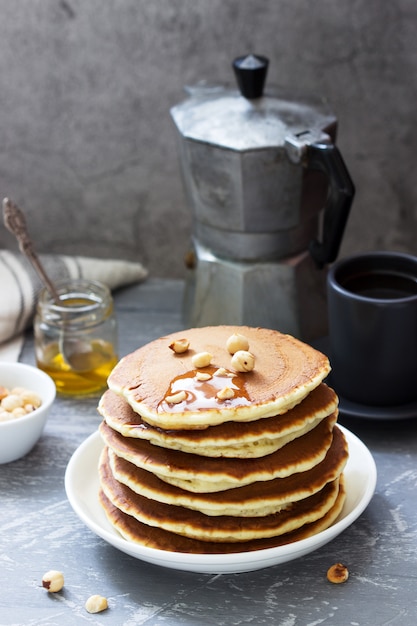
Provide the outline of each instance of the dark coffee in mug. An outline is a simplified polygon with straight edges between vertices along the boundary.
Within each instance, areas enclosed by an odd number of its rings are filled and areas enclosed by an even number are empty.
[[[330,268],[327,281],[330,344],[329,355],[332,368],[331,381],[337,393],[344,398],[364,405],[381,406],[394,406],[417,401],[417,257],[410,255],[392,252],[374,252],[341,259]]]
[[[379,299],[394,299],[405,298],[413,295],[417,295],[417,278],[400,273],[384,271],[371,271],[358,273],[346,278],[343,283],[343,287],[349,291],[362,296]]]

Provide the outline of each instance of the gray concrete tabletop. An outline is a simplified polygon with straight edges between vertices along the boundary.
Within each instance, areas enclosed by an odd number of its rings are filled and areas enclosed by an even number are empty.
[[[97,398],[80,399],[57,397],[42,438],[31,452],[21,460],[0,467],[0,625],[47,626],[70,624],[172,626],[238,626],[247,624],[289,626],[346,625],[355,626],[414,626],[417,613],[417,510],[416,497],[417,475],[417,418],[387,421],[340,417],[340,422],[359,437],[371,451],[377,465],[378,477],[375,495],[362,515],[333,541],[299,559],[257,571],[234,574],[202,574],[170,569],[147,563],[121,552],[97,536],[76,516],[67,499],[64,484],[65,469],[74,451],[98,427]],[[183,284],[177,280],[150,279],[144,283],[115,293],[115,297],[120,333],[120,356],[155,338],[182,328],[181,307]],[[64,590],[49,595],[41,585],[42,574],[51,569],[61,570],[65,577]],[[338,585],[328,583],[326,570],[336,562],[343,562],[349,569],[349,581]],[[91,615],[84,608],[85,600],[95,593],[108,598],[108,611]],[[32,335],[29,331],[21,356],[22,361],[34,364]]]

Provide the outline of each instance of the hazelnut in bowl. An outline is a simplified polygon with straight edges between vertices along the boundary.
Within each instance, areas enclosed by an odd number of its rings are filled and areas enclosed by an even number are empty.
[[[55,398],[56,390],[54,382],[47,374],[33,366],[21,363],[0,362],[0,464],[12,462],[24,456],[32,449],[39,439],[43,431],[52,404]]]

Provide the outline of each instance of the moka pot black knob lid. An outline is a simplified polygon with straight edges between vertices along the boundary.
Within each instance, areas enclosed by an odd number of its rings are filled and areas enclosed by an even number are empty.
[[[262,97],[266,79],[269,63],[269,58],[258,55],[250,54],[243,56],[237,57],[232,64],[235,74],[238,86],[241,93],[246,99],[256,99]]]

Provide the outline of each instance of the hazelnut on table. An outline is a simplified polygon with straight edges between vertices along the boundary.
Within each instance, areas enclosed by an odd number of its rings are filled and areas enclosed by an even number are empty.
[[[92,613],[96,613],[104,611],[108,608],[108,603],[106,598],[100,595],[95,594],[89,597],[85,604],[85,608],[87,612]]]
[[[338,584],[346,582],[348,580],[349,574],[347,567],[341,563],[336,563],[329,568],[327,572],[327,578],[331,583]]]
[[[42,585],[48,592],[53,593],[61,591],[64,585],[64,578],[63,573],[57,570],[50,570],[43,575],[42,580]]]

